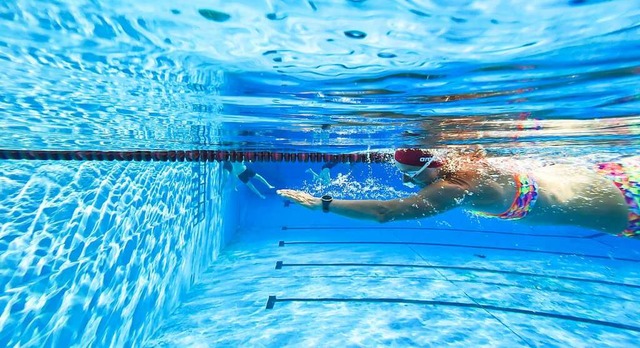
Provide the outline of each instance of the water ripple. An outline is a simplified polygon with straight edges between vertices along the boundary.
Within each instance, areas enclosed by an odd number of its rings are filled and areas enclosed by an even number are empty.
[[[255,150],[278,148],[299,149],[310,141],[308,127],[322,126],[327,133],[344,131],[353,124],[362,125],[347,145],[352,151],[365,149],[356,139],[367,138],[367,145],[378,149],[411,144],[403,134],[421,132],[436,116],[449,123],[464,117],[473,121],[471,127],[479,128],[497,115],[514,115],[510,121],[517,124],[520,113],[549,124],[568,119],[614,119],[637,116],[640,46],[638,39],[640,9],[633,1],[596,1],[506,0],[488,3],[483,1],[408,1],[381,3],[366,1],[311,1],[295,3],[278,1],[176,3],[163,0],[149,2],[54,2],[17,0],[0,3],[0,133],[3,148],[187,148],[195,146],[222,148],[249,146]],[[505,137],[460,139],[499,147],[523,145],[516,142],[504,143]],[[247,139],[233,129],[241,126],[261,133],[261,139]],[[540,146],[562,144],[563,139],[539,136]],[[448,129],[430,128],[430,133],[444,139]],[[635,143],[636,133],[630,128],[626,142]],[[611,145],[626,141],[621,134]],[[601,144],[612,139],[604,133]],[[319,145],[331,149],[333,144],[329,142]],[[210,137],[195,136],[202,130]]]

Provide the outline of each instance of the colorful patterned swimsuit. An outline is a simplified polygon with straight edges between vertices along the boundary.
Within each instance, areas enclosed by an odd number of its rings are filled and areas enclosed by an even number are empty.
[[[530,176],[526,174],[515,174],[514,177],[516,189],[516,193],[513,201],[510,207],[504,212],[500,214],[494,214],[482,212],[473,212],[477,215],[485,217],[492,217],[509,220],[515,220],[524,218],[532,209],[538,197],[538,187],[536,181]]]
[[[621,191],[629,208],[628,221],[628,225],[626,229],[619,234],[620,236],[640,238],[640,157],[633,159],[629,159],[620,163],[611,162],[598,164],[596,168],[597,172],[603,175],[612,181],[617,188]]]
[[[610,179],[623,195],[629,208],[627,228],[618,235],[620,236],[640,238],[640,157],[637,157],[620,162],[622,163],[611,162],[598,164],[596,168],[597,172]],[[525,174],[515,174],[516,190],[516,195],[514,201],[507,211],[501,214],[492,214],[481,212],[475,212],[476,215],[506,219],[520,219],[526,216],[534,205],[537,198],[537,184],[533,178]]]

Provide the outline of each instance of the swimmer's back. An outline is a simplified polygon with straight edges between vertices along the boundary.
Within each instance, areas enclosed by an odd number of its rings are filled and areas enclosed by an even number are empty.
[[[574,224],[589,228],[605,231],[614,234],[624,230],[627,222],[628,210],[624,199],[612,182],[592,169],[567,165],[553,165],[540,168],[531,174],[538,183],[539,193],[536,205],[528,217],[532,223],[538,222],[548,224]]]

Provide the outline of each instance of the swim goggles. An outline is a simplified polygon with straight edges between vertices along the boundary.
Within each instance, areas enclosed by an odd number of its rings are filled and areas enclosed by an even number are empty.
[[[431,165],[434,160],[434,157],[430,157],[419,170],[411,171],[405,171],[404,173],[408,178],[413,180],[415,178]]]

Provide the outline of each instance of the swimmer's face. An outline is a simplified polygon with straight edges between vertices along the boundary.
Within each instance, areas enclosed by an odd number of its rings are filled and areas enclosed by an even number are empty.
[[[402,178],[403,182],[406,186],[413,186],[424,187],[436,181],[439,177],[440,168],[425,168],[421,171],[422,167],[407,165],[400,163],[396,162],[396,166],[403,174]]]

